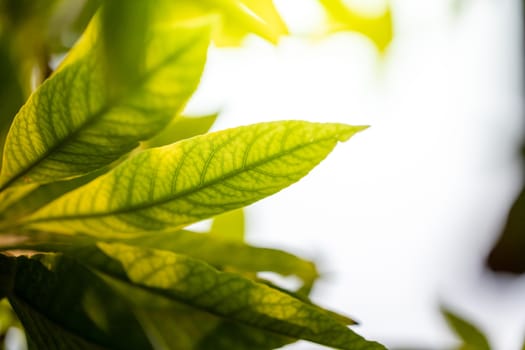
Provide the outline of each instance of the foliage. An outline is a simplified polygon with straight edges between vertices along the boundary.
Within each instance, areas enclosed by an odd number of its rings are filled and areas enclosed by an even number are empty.
[[[270,349],[303,339],[342,349],[383,349],[382,345],[366,340],[347,327],[355,321],[312,303],[307,296],[318,275],[314,264],[284,251],[250,246],[244,243],[244,217],[241,208],[275,193],[301,179],[339,144],[365,128],[333,123],[322,124],[294,121],[264,123],[207,133],[217,116],[191,117],[181,115],[188,100],[198,86],[212,38],[216,44],[237,44],[250,32],[275,43],[288,30],[271,1],[232,0],[172,1],[112,0],[99,8],[99,1],[27,1],[5,0],[0,2],[0,134],[3,153],[0,174],[0,313],[2,336],[9,327],[18,326],[13,310],[26,331],[29,349]],[[257,277],[263,271],[300,277],[303,285],[297,290],[288,290]],[[214,217],[210,233],[196,233],[184,229],[190,224]],[[67,56],[54,71],[52,56],[67,52]],[[371,36],[383,50],[387,41]],[[83,33],[72,49],[69,44]]]
[[[469,322],[446,308],[442,307],[442,313],[449,326],[459,338],[461,340],[461,344],[457,348],[457,350],[490,350],[491,348],[485,335],[475,326]]]

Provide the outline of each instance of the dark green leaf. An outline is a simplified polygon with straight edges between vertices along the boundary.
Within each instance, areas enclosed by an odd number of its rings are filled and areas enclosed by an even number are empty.
[[[8,294],[10,302],[27,330],[30,340],[37,349],[76,349],[77,344],[80,349],[89,348],[92,344],[102,348],[121,349],[128,349],[132,346],[141,349],[151,348],[133,314],[129,311],[129,307],[102,280],[87,269],[67,258],[56,254],[48,254],[31,257],[10,258],[0,255],[0,266],[10,266],[14,270],[13,283]]]

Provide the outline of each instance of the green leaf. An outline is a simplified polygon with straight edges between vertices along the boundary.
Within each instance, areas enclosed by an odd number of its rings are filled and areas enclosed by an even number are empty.
[[[149,338],[155,349],[164,350],[214,350],[221,349],[221,345],[228,344],[227,350],[262,349],[270,350],[297,340],[245,325],[223,318],[167,298],[117,279],[108,276],[101,273],[105,281],[130,302],[133,311]],[[107,261],[110,265],[115,263],[105,255],[95,265],[101,266]],[[93,250],[89,248],[86,262],[94,258]],[[81,253],[86,254],[86,250]]]
[[[172,233],[150,234],[142,235],[136,238],[112,241],[134,246],[164,250],[180,254],[188,255],[212,265],[218,269],[237,272],[252,276],[259,272],[274,272],[283,276],[298,276],[306,286],[312,286],[318,275],[315,265],[311,262],[289,253],[275,249],[250,246],[242,242],[227,241],[203,234],[186,231],[178,231]],[[86,247],[93,246],[97,241],[91,237],[85,236],[70,236],[58,234],[31,232],[25,235],[17,235],[21,241],[16,241],[10,245],[0,245],[0,249],[22,249],[26,250],[69,253],[75,256],[79,254],[78,249],[84,250]]]
[[[385,349],[381,345],[364,339],[346,327],[346,325],[327,313],[297,299],[263,284],[256,283],[237,274],[221,272],[198,260],[171,252],[130,246],[119,243],[98,243],[97,246],[100,251],[112,260],[102,259],[94,255],[78,258],[115,278],[144,288],[158,294],[219,316],[292,338],[300,338],[343,349]]]
[[[204,134],[209,131],[209,130],[216,120],[218,116],[218,114],[209,115],[200,117],[195,117],[177,116],[159,133],[153,138],[144,142],[143,143],[144,148],[149,148],[162,146],[174,143],[178,141],[193,137],[199,135]]]
[[[152,349],[136,319],[129,309],[129,305],[120,298],[94,273],[70,259],[61,255],[53,254],[37,255],[31,258],[23,257],[11,258],[0,255],[0,266],[9,266],[13,272],[12,284],[8,293],[9,300],[29,335],[29,343],[34,345],[34,349],[90,349],[94,348],[127,349],[131,348]]]
[[[29,183],[46,183],[78,176],[100,168],[114,161],[137,146],[139,141],[149,139],[163,128],[184,105],[198,84],[205,60],[209,39],[209,24],[191,23],[164,25],[151,25],[142,48],[144,54],[139,73],[130,74],[134,79],[132,83],[126,80],[125,88],[113,79],[115,74],[109,74],[105,51],[100,39],[100,20],[96,17],[82,38],[56,73],[36,90],[14,119],[5,144],[3,166],[0,176],[0,190],[12,184]]]
[[[0,194],[0,224],[4,223],[5,226],[9,226],[24,216],[28,215],[55,199],[68,192],[85,184],[106,172],[108,168],[102,168],[87,175],[69,180],[55,182],[38,186],[35,184],[11,187]]]
[[[259,36],[271,43],[276,44],[281,37],[288,34],[288,29],[276,8],[272,0],[204,0],[200,1],[186,0],[180,0],[169,3],[166,11],[173,13],[178,20],[186,20],[214,14],[217,20],[213,36],[213,40],[216,45],[221,47],[228,46],[239,46],[248,34],[254,34]]]
[[[232,211],[216,216],[213,220],[211,228],[209,234],[216,236],[223,239],[240,242],[244,241],[245,231],[245,226],[244,209],[237,209]]]
[[[463,343],[458,348],[458,350],[490,350],[490,346],[488,341],[485,335],[475,326],[466,320],[460,317],[451,311],[443,307],[442,307],[441,311],[451,329],[456,333]]]
[[[144,151],[130,158],[111,171],[88,184],[65,195],[36,212],[26,220],[26,226],[54,232],[69,233],[80,232],[95,236],[122,236],[126,234],[175,229],[224,212],[245,206],[277,192],[302,178],[330,152],[339,141],[344,141],[363,128],[339,124],[323,124],[293,121],[256,124],[195,137],[169,146]]]
[[[0,193],[0,217],[4,216],[7,209],[9,208],[15,203],[21,200],[38,187],[38,185],[34,184],[29,184],[27,185],[9,188],[6,190]]]
[[[254,350],[267,350],[276,349],[295,341],[296,339],[268,332],[264,332],[258,329],[232,322],[224,321],[211,332],[206,335],[199,343],[197,348],[200,350],[243,350],[247,349]]]
[[[25,98],[24,94],[24,90],[18,75],[17,76],[18,67],[11,51],[12,40],[5,34],[0,32],[0,77],[2,77],[0,80],[0,155],[3,150],[6,136],[13,118],[20,107],[24,102]],[[0,158],[0,167],[2,162]]]
[[[314,264],[289,253],[280,250],[250,246],[238,241],[227,241],[210,236],[186,231],[179,231],[172,233],[166,233],[155,235],[147,235],[123,241],[129,245],[164,250],[186,255],[202,260],[218,268],[222,269],[254,273],[264,271],[275,272],[284,276],[296,275],[307,285],[312,285],[318,274]]]
[[[373,16],[363,14],[356,11],[346,5],[344,0],[319,0],[321,4],[329,15],[330,19],[328,31],[330,33],[342,31],[351,31],[363,34],[370,39],[381,53],[384,53],[393,38],[393,25],[391,5],[388,5],[384,12],[379,15]]]

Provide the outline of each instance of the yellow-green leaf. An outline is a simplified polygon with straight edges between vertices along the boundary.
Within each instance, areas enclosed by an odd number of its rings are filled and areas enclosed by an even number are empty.
[[[250,246],[241,242],[224,240],[213,236],[186,231],[178,231],[178,232],[153,235],[147,235],[123,241],[129,245],[165,250],[190,256],[208,263],[218,268],[222,269],[253,273],[267,271],[274,272],[284,276],[294,275],[302,279],[304,284],[311,286],[317,277],[318,273],[314,264],[289,253],[280,250]]]
[[[70,191],[78,187],[87,183],[108,170],[109,169],[103,168],[86,175],[69,180],[60,181],[41,185],[33,184],[11,187],[0,194],[0,226],[11,226],[16,221],[22,217],[30,214],[53,200]]]
[[[123,85],[111,79],[116,74],[109,74],[106,54],[101,38],[99,17],[96,17],[80,41],[56,73],[36,90],[16,116],[8,134],[3,157],[3,165],[0,175],[0,190],[12,184],[31,183],[46,183],[82,175],[107,165],[137,146],[139,141],[150,138],[162,129],[184,105],[198,84],[205,60],[209,41],[209,25],[195,22],[169,25],[151,25],[140,48],[144,53],[140,73],[130,72],[134,80]]]
[[[160,132],[153,138],[144,142],[143,143],[144,148],[149,148],[163,146],[185,139],[207,133],[218,117],[218,113],[209,115],[199,117],[177,116]]]
[[[326,157],[339,141],[344,141],[365,128],[340,124],[324,124],[293,121],[264,123],[231,129],[187,139],[169,146],[143,151],[128,159],[108,173],[52,202],[27,218],[25,225],[34,228],[62,233],[81,233],[104,237],[164,230],[172,230],[224,212],[245,206],[277,192],[302,178],[315,166]]]
[[[222,239],[240,242],[244,241],[245,231],[245,224],[244,209],[237,209],[232,211],[224,213],[215,217],[213,220],[211,228],[209,233]]]
[[[341,31],[351,31],[360,33],[367,37],[372,41],[379,51],[383,53],[393,39],[393,23],[391,7],[388,5],[383,12],[378,15],[367,15],[354,10],[345,4],[345,0],[319,0],[329,16],[328,31],[330,33]]]
[[[200,1],[184,0],[180,1],[173,1],[169,10],[175,14],[175,19],[184,20],[214,14],[216,15],[217,21],[213,37],[214,43],[219,46],[237,46],[241,44],[243,39],[249,34],[255,34],[274,44],[278,42],[279,38],[289,33],[286,25],[282,19],[272,0],[204,0]]]
[[[119,264],[119,266],[105,263],[94,267],[109,274],[115,278],[137,285],[159,294],[216,315],[292,338],[301,338],[329,346],[347,350],[360,349],[365,350],[384,349],[383,345],[368,341],[347,328],[345,324],[328,314],[287,294],[244,278],[237,274],[221,272],[204,263],[190,257],[165,251],[134,247],[119,243],[98,243],[99,250]]]

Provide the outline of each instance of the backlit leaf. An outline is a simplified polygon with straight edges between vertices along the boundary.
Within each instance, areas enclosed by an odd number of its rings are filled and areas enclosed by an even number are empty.
[[[275,272],[284,276],[296,275],[303,280],[304,284],[311,285],[318,276],[317,271],[314,264],[289,253],[276,249],[253,247],[237,241],[228,241],[202,234],[185,231],[152,235],[147,235],[123,241],[129,245],[164,250],[191,256],[197,259],[202,260],[220,269],[233,270],[257,273],[255,272],[268,271]]]
[[[211,115],[197,117],[177,116],[159,133],[151,139],[143,142],[143,147],[148,148],[157,147],[167,145],[185,139],[207,133],[218,117],[218,114],[213,114]]]
[[[241,324],[212,314],[164,297],[147,290],[133,286],[110,277],[105,277],[106,281],[118,291],[130,302],[133,311],[156,350],[241,350],[250,349],[271,350],[275,348],[295,341],[296,339],[283,336],[257,328]]]
[[[137,285],[164,296],[216,315],[282,335],[295,338],[301,338],[329,346],[344,349],[385,349],[382,345],[366,340],[349,329],[337,319],[326,313],[285,293],[276,290],[263,284],[256,283],[237,274],[221,272],[204,263],[190,257],[165,251],[130,246],[119,243],[99,243],[97,248],[116,263],[109,263],[103,260],[95,259],[91,261],[94,267],[117,279]],[[90,257],[84,257],[82,261],[87,262]]]
[[[232,211],[224,213],[215,217],[213,220],[211,228],[209,234],[214,235],[222,239],[241,242],[244,241],[245,231],[245,224],[244,209],[237,209]]]
[[[63,196],[36,212],[26,220],[24,225],[54,232],[72,233],[79,232],[96,236],[120,236],[124,234],[175,229],[224,212],[245,206],[277,192],[302,178],[328,154],[339,141],[344,141],[363,128],[339,124],[322,124],[294,121],[255,124],[195,137],[165,147],[147,150],[137,154],[124,162],[111,171],[88,184]]]
[[[30,183],[46,183],[81,175],[105,166],[137,146],[139,141],[150,138],[164,127],[183,106],[198,84],[207,52],[209,26],[195,23],[175,25],[151,26],[143,46],[144,57],[139,75],[130,73],[134,77],[133,84],[126,80],[125,88],[111,79],[115,74],[108,74],[105,53],[100,38],[99,22],[95,18],[83,37],[58,71],[31,96],[15,118],[8,135],[4,151],[4,159],[0,179],[1,190],[11,184]]]
[[[60,181],[41,185],[33,184],[11,187],[0,194],[0,225],[5,222],[5,226],[12,226],[18,219],[31,213],[64,194],[78,187],[87,183],[108,170],[107,168],[102,168],[87,175],[69,180]]]
[[[214,43],[218,46],[238,46],[248,34],[255,34],[274,44],[278,42],[279,38],[284,35],[288,34],[288,30],[272,0],[205,0],[199,1],[184,0],[180,1],[173,1],[170,5],[169,11],[175,14],[177,18],[181,20],[215,14],[218,21],[213,36]]]
[[[366,15],[354,10],[345,4],[345,0],[319,0],[321,4],[329,15],[328,32],[331,33],[341,31],[351,31],[360,33],[369,38],[374,44],[380,52],[384,52],[393,38],[393,26],[392,13],[390,5],[387,6],[384,12],[378,15]]]

